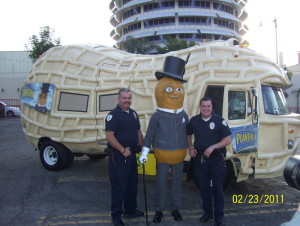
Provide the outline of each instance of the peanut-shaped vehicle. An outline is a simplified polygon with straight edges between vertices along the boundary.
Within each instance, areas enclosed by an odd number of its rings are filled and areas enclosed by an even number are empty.
[[[133,94],[132,108],[138,112],[140,118],[142,132],[145,133],[150,118],[157,108],[154,89],[157,83],[155,76],[155,71],[161,71],[165,57],[170,55],[179,57],[183,59],[189,59],[186,65],[184,77],[187,82],[183,85],[186,91],[185,95],[184,108],[189,117],[199,113],[199,101],[204,96],[213,97],[214,111],[226,119],[232,131],[232,144],[227,149],[226,163],[228,172],[227,179],[245,180],[251,175],[257,178],[269,178],[281,175],[289,158],[296,153],[300,140],[300,115],[290,113],[283,93],[280,87],[289,82],[285,73],[281,67],[262,55],[246,47],[238,45],[233,38],[226,41],[217,41],[161,55],[145,55],[133,54],[118,50],[112,47],[75,45],[55,47],[48,50],[34,65],[23,87],[21,97],[22,107],[21,121],[23,130],[31,144],[39,150],[41,162],[48,170],[59,170],[72,164],[75,155],[87,154],[92,158],[105,156],[106,141],[104,120],[109,111],[117,105],[117,93],[120,88],[130,88]],[[300,170],[300,164],[296,161],[289,169],[288,177]],[[291,179],[290,183],[297,183]]]

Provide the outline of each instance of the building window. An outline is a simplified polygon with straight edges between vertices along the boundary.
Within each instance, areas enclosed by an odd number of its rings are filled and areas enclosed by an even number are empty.
[[[123,34],[128,34],[126,33],[132,32],[136,30],[140,30],[141,28],[141,23],[139,23],[141,22],[130,25],[127,27],[123,28]]]
[[[198,42],[198,40],[202,42],[207,42],[212,41],[212,35],[210,34],[196,34],[196,38]]]
[[[133,8],[123,13],[123,20],[124,20],[130,17],[141,13],[141,7],[135,7],[137,8]]]
[[[186,34],[179,34],[179,39],[192,41],[201,42],[205,42],[212,41],[212,35],[210,34],[200,34],[192,33],[188,33]]]
[[[83,112],[87,112],[88,108],[88,105],[89,95],[79,94],[63,92],[61,92],[60,95],[58,110],[59,111],[68,111]]]
[[[125,5],[127,3],[133,1],[131,0],[123,0],[123,5]]]
[[[229,37],[221,35],[216,35],[214,36],[215,40],[228,40],[229,38]]]
[[[178,1],[178,6],[181,8],[191,7],[198,8],[204,8],[209,9],[210,7],[210,2],[208,1],[203,1],[187,0],[180,0],[182,1]]]
[[[166,34],[168,35],[163,35],[163,39],[166,40],[169,38],[176,38],[176,34]]]
[[[224,27],[234,30],[234,23],[230,21],[221,19],[214,19],[214,24],[221,27]]]
[[[194,25],[192,24],[205,25],[211,25],[211,18],[205,17],[179,17],[179,24],[190,24]]]
[[[144,23],[144,28],[154,27],[157,26],[174,25],[175,25],[175,18],[171,17],[169,18],[163,18],[151,20],[145,20]]]
[[[185,33],[187,34],[179,34],[179,39],[184,39],[182,40],[189,39],[193,39],[193,34],[189,33]]]
[[[233,15],[234,13],[232,12],[234,12],[233,8],[223,4],[219,3],[213,3],[213,8],[217,10],[232,14]]]
[[[152,36],[147,39],[150,41],[160,41],[160,39],[161,41],[160,36],[156,35],[157,36]]]
[[[148,12],[153,10],[157,10],[169,8],[174,8],[175,6],[174,1],[165,1],[163,2],[158,2],[144,5],[144,12]]]

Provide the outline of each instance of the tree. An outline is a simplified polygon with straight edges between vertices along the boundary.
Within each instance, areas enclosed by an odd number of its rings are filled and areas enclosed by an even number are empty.
[[[28,45],[29,46],[25,45],[26,50],[29,52],[29,57],[32,61],[33,63],[45,52],[50,48],[55,46],[59,46],[60,44],[60,38],[54,39],[53,36],[55,32],[55,30],[50,28],[49,26],[45,26],[40,28],[39,38],[37,35],[33,35],[29,38],[28,42],[29,41]]]
[[[160,54],[169,53],[167,52],[175,51],[188,48],[193,46],[196,45],[196,42],[193,41],[189,42],[185,41],[187,40],[179,40],[175,38],[173,38],[169,36],[167,36],[166,39],[167,41],[165,46],[163,47],[157,47],[157,53]]]
[[[127,36],[126,40],[124,42],[123,46],[125,51],[132,53],[145,54],[150,52],[151,50],[156,48],[156,45],[150,44],[149,40],[145,38],[141,39],[136,39],[131,36]]]

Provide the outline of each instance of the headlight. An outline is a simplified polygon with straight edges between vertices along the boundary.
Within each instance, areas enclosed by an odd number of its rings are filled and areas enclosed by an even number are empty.
[[[294,141],[292,140],[288,140],[288,149],[292,149],[294,146]]]

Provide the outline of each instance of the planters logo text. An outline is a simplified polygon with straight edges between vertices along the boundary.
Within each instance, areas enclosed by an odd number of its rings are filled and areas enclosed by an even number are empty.
[[[255,125],[250,125],[248,126],[247,126],[232,128],[232,137],[233,143],[232,141],[233,149],[234,153],[244,153],[255,152],[257,149],[257,126]]]

